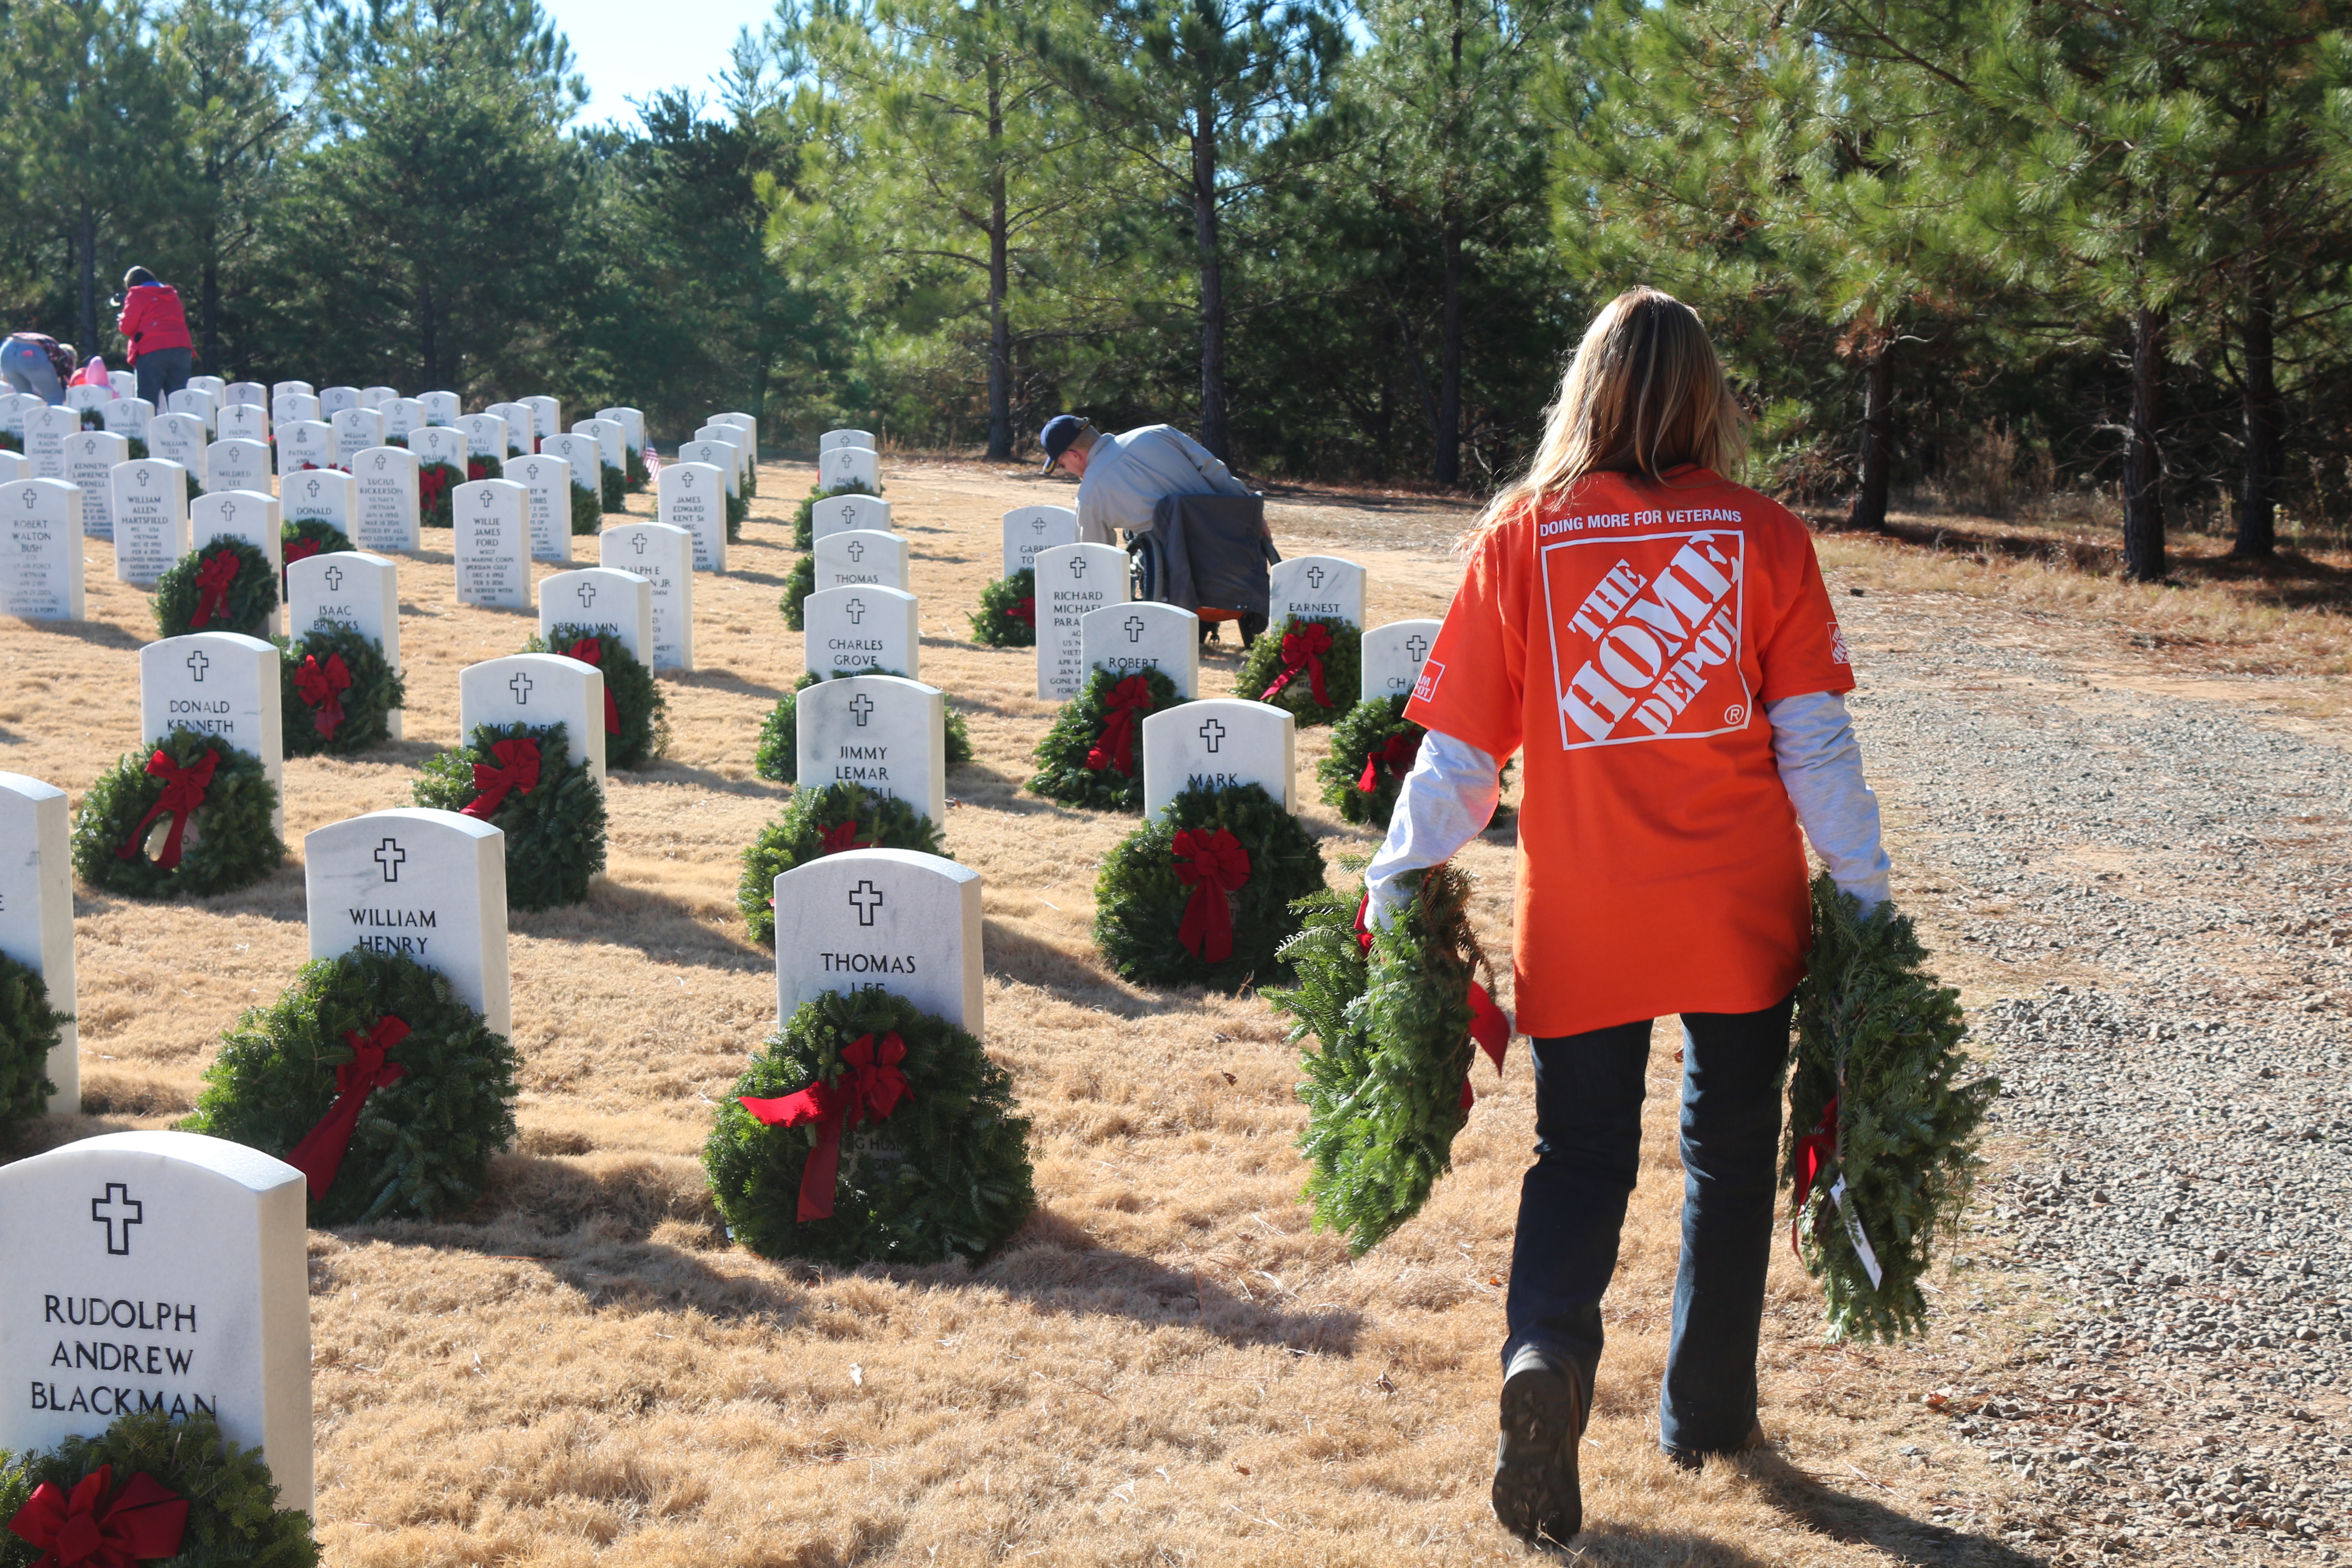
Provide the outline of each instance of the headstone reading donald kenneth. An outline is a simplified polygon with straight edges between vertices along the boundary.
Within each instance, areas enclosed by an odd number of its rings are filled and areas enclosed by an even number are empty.
[[[459,726],[461,737],[470,736],[478,725],[494,724],[565,725],[569,761],[587,763],[593,778],[601,785],[605,778],[604,683],[600,669],[580,660],[551,653],[525,653],[477,663],[460,670]]]
[[[875,531],[855,530],[832,532],[815,539],[814,550],[814,591],[871,584],[908,590],[908,541],[894,534]]]
[[[595,567],[554,574],[539,583],[540,635],[551,642],[556,626],[581,626],[600,636],[616,637],[634,657],[651,667],[654,644],[652,584],[646,576],[614,568]]]
[[[859,531],[888,532],[892,531],[892,503],[869,495],[845,494],[824,499],[812,504],[812,538],[818,539],[836,531]]]
[[[630,523],[604,529],[599,536],[599,564],[646,577],[649,584],[652,621],[652,658],[646,661],[654,668],[693,669],[692,583],[692,538],[684,530],[660,523]]]
[[[152,456],[177,463],[196,479],[200,489],[205,487],[208,439],[201,421],[188,415],[168,414],[155,416],[150,422],[147,442]]]
[[[270,448],[262,443],[239,439],[215,441],[207,448],[203,472],[207,491],[247,490],[268,495],[271,490],[272,469]]]
[[[1172,682],[1179,697],[1189,700],[1199,695],[1199,616],[1176,605],[1154,603],[1127,603],[1092,611],[1081,617],[1081,659],[1087,672],[1103,668],[1122,678],[1144,668],[1156,668]]]
[[[333,466],[349,469],[360,452],[383,445],[385,429],[383,415],[372,408],[354,406],[335,415],[329,422],[332,435]]]
[[[215,430],[222,438],[251,440],[268,445],[271,439],[269,416],[266,409],[256,405],[232,405],[218,409],[215,422]]]
[[[320,623],[348,626],[376,644],[395,673],[401,670],[396,563],[363,550],[312,556],[292,563],[286,568],[289,633],[298,639]],[[394,708],[387,715],[391,738],[401,739],[404,732],[404,711]]]
[[[881,990],[905,997],[925,1012],[945,1018],[977,1037],[984,1037],[980,877],[976,871],[936,856],[894,848],[865,848],[822,856],[780,874],[773,883],[779,1016],[787,1021],[801,1004],[828,991]]]
[[[482,1014],[492,1032],[509,1036],[512,1026],[503,831],[458,813],[427,808],[394,808],[332,823],[309,833],[304,840],[310,957],[335,957],[356,947],[407,957],[445,976],[461,1000]]]
[[[54,1115],[79,1109],[76,976],[68,799],[65,793],[44,782],[14,773],[0,772],[0,954],[28,967],[42,978],[52,1006],[67,1016],[59,1044],[48,1052],[42,1073],[53,1086],[46,1109]]]
[[[1020,571],[1034,569],[1034,557],[1041,550],[1078,542],[1076,513],[1071,509],[1054,506],[1025,506],[1007,510],[1003,517],[1003,575],[1009,578]]]
[[[64,478],[81,490],[83,497],[82,527],[87,537],[111,540],[114,535],[111,477],[115,465],[128,460],[128,443],[125,437],[107,431],[85,431],[65,437],[61,445]]]
[[[284,521],[318,521],[329,523],[349,538],[353,537],[358,509],[357,480],[352,475],[332,468],[320,468],[281,477],[278,490]]]
[[[820,483],[828,489],[856,483],[870,490],[878,490],[878,457],[872,449],[864,447],[837,447],[820,454]]]
[[[415,551],[421,546],[420,494],[415,454],[402,447],[374,447],[354,455],[352,470],[358,507],[351,537],[362,549]]]
[[[152,586],[166,570],[186,553],[190,544],[189,510],[184,470],[177,464],[153,458],[117,464],[110,476],[111,502],[115,523],[117,580],[143,586]]]
[[[1048,548],[1035,555],[1035,616],[1038,697],[1063,702],[1079,694],[1087,674],[1081,641],[1081,618],[1087,613],[1130,598],[1128,553],[1117,545],[1098,543],[1076,543]]]
[[[803,600],[804,662],[809,671],[829,678],[836,672],[883,671],[919,678],[919,602],[915,595],[877,586],[836,588],[811,594]]]
[[[1435,619],[1409,619],[1389,623],[1364,632],[1361,641],[1361,701],[1411,694],[1420,676],[1422,667],[1443,623]]]
[[[1146,716],[1142,728],[1146,816],[1155,816],[1185,789],[1204,784],[1222,788],[1248,783],[1261,786],[1286,810],[1295,810],[1295,720],[1286,709],[1235,698],[1196,700]]]
[[[944,698],[940,689],[915,680],[876,675],[825,681],[800,692],[795,704],[798,776],[803,787],[818,788],[835,783],[856,783],[875,795],[905,800],[936,824],[943,824],[946,813]]]
[[[1366,574],[1362,566],[1334,556],[1310,554],[1274,564],[1269,573],[1269,626],[1278,630],[1286,618],[1337,618],[1360,628],[1363,625]]]
[[[507,458],[503,466],[503,477],[523,487],[526,521],[530,554],[535,559],[567,563],[572,560],[571,467],[568,461],[554,456],[532,456]]]
[[[85,618],[85,561],[80,525],[81,495],[76,487],[56,479],[21,479],[0,489],[0,612],[28,620]]]
[[[461,603],[525,609],[530,604],[529,540],[524,523],[524,487],[502,479],[463,483],[454,489],[452,507],[457,595]]]
[[[725,517],[727,478],[724,469],[709,463],[687,460],[663,466],[657,479],[657,513],[660,522],[685,529],[693,539],[693,565],[695,570],[724,574],[726,569],[728,542]]]
[[[280,787],[280,801],[273,818],[273,831],[284,833],[283,765],[278,652],[272,643],[241,634],[202,632],[148,643],[140,651],[142,740],[150,744],[174,728],[196,731],[257,757],[269,782]]]
[[[261,1447],[283,1507],[309,1510],[314,1504],[310,1314],[304,1177],[291,1166],[241,1143],[181,1131],[129,1131],[86,1138],[0,1169],[0,1304],[1,1448],[23,1453],[102,1433],[116,1416],[143,1411],[215,1415],[229,1441]]]

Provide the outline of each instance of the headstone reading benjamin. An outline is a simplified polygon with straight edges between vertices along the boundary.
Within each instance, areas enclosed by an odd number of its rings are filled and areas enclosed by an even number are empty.
[[[457,599],[462,603],[526,609],[530,604],[529,540],[524,519],[524,487],[504,479],[461,483],[453,490],[452,511]]]
[[[894,534],[874,531],[856,530],[829,533],[814,541],[814,590],[820,591],[835,587],[871,584],[908,590],[908,541]]]
[[[798,776],[802,787],[819,788],[835,783],[856,783],[877,795],[905,800],[936,824],[944,824],[946,809],[944,698],[940,689],[912,679],[878,675],[824,681],[800,692],[795,704]]]
[[[1310,555],[1290,559],[1274,565],[1269,572],[1269,626],[1278,629],[1286,618],[1336,618],[1360,628],[1363,626],[1366,575],[1364,567],[1336,556]]]
[[[371,408],[353,406],[335,415],[329,422],[332,434],[333,466],[349,470],[359,452],[383,445],[385,429],[383,415]]]
[[[1153,816],[1187,788],[1205,784],[1222,788],[1249,783],[1261,786],[1286,810],[1295,811],[1295,719],[1285,708],[1238,699],[1212,699],[1190,702],[1146,716],[1143,724],[1145,814]]]
[[[1081,639],[1081,619],[1087,613],[1130,599],[1128,552],[1115,544],[1075,543],[1047,548],[1035,555],[1035,616],[1038,697],[1063,702],[1079,694],[1087,677]]]
[[[604,530],[599,537],[599,564],[646,577],[649,584],[652,623],[652,668],[693,669],[692,603],[692,538],[682,528],[654,522],[624,524]]]
[[[118,463],[110,476],[118,580],[144,587],[152,585],[189,548],[189,510],[184,471],[178,464],[152,458]]]
[[[457,813],[428,808],[394,808],[350,818],[315,829],[303,839],[310,957],[336,957],[355,948],[406,957],[446,977],[460,1000],[482,1014],[493,1033],[512,1034],[504,836],[499,828]]]
[[[1198,616],[1173,605],[1140,602],[1108,605],[1081,616],[1081,659],[1087,671],[1107,668],[1122,678],[1144,668],[1156,668],[1170,679],[1181,698],[1190,700],[1198,695],[1200,635]]]
[[[189,415],[165,414],[151,419],[147,439],[151,455],[180,464],[184,469],[196,479],[200,489],[206,487],[206,460],[209,443],[201,421]]]
[[[5,564],[0,566],[0,612],[28,620],[85,618],[85,563],[80,523],[81,495],[77,488],[58,479],[21,479],[0,489],[0,532],[5,532]]]
[[[871,490],[878,489],[878,457],[871,448],[838,446],[821,454],[819,461],[821,484],[827,489],[855,484]]]
[[[376,644],[395,674],[402,669],[396,563],[365,550],[315,555],[289,564],[286,571],[289,632],[297,639],[320,624],[347,626]],[[395,708],[388,712],[389,735],[396,740],[404,736],[404,713]]]
[[[812,504],[812,538],[821,538],[832,532],[854,530],[892,532],[892,503],[874,496],[851,493],[824,498]]]
[[[1422,666],[1443,623],[1435,619],[1408,619],[1389,623],[1364,632],[1361,641],[1360,700],[1410,695],[1420,677]]]
[[[509,457],[503,466],[503,477],[523,487],[530,555],[535,559],[567,563],[572,560],[571,465],[557,456],[533,456]]]
[[[271,491],[272,468],[270,448],[259,442],[234,439],[213,442],[206,449],[204,472],[207,491],[246,490],[267,494]]]
[[[905,997],[923,1011],[946,1019],[977,1037],[984,1037],[981,880],[976,871],[939,857],[897,848],[862,848],[819,857],[782,873],[773,883],[779,1018],[787,1021],[801,1004],[828,991],[881,990]]]
[[[803,602],[804,662],[810,671],[828,678],[838,672],[883,671],[919,678],[919,601],[913,594],[878,586],[836,588],[810,594]]]
[[[415,454],[404,448],[384,446],[368,448],[353,456],[352,470],[357,501],[353,530],[350,531],[353,542],[365,550],[416,551],[421,545],[420,494]]]
[[[68,796],[45,782],[15,773],[0,772],[0,954],[29,968],[42,978],[52,1006],[68,1017],[61,1027],[59,1043],[47,1053],[43,1073],[54,1088],[45,1107],[53,1115],[79,1110],[77,1005]]]
[[[658,521],[685,530],[694,538],[693,563],[695,570],[724,574],[726,569],[727,545],[725,513],[727,478],[724,469],[709,463],[688,460],[664,465],[657,479]]]
[[[173,729],[190,730],[258,757],[268,780],[281,788],[279,805],[273,816],[273,832],[284,833],[283,764],[278,651],[270,642],[240,634],[203,632],[148,643],[140,650],[142,739],[151,743]]]
[[[123,437],[103,430],[80,432],[65,437],[61,445],[65,479],[81,490],[83,497],[82,524],[86,537],[111,540],[114,535],[111,476],[114,466],[128,459],[128,442]]]
[[[1023,570],[1034,570],[1035,555],[1044,549],[1078,542],[1077,521],[1075,510],[1055,506],[1024,506],[1007,510],[1003,517],[1003,575],[1009,578]]]
[[[654,645],[652,583],[644,575],[614,568],[594,567],[554,574],[539,583],[540,636],[551,640],[557,626],[576,626],[618,639],[630,653],[651,668]]]
[[[527,653],[476,663],[459,671],[459,725],[461,736],[470,736],[478,725],[520,723],[565,725],[569,762],[587,763],[593,778],[602,786],[605,778],[604,681],[599,668],[566,656],[551,653]]]
[[[69,407],[43,405],[28,411],[25,419],[24,449],[37,478],[65,479],[63,442],[82,430],[79,414]]]

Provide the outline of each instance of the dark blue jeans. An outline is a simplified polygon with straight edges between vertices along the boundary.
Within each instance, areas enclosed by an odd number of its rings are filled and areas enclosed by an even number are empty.
[[[151,351],[139,356],[133,367],[137,382],[137,395],[152,404],[155,414],[168,412],[164,402],[171,393],[182,390],[186,386],[192,370],[192,350],[184,347]]]
[[[1729,1450],[1744,1442],[1756,1422],[1756,1363],[1773,1223],[1790,1000],[1752,1014],[1685,1016],[1681,1149],[1685,1178],[1681,1253],[1660,1419],[1662,1444],[1672,1450]],[[1524,1176],[1508,1296],[1505,1366],[1520,1344],[1536,1344],[1574,1363],[1590,1402],[1603,1342],[1601,1302],[1616,1266],[1622,1226],[1638,1170],[1642,1109],[1652,1020],[1533,1042],[1538,1110],[1538,1162]]]

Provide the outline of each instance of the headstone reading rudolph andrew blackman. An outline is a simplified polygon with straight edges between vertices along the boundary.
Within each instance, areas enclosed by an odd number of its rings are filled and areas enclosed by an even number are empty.
[[[787,1022],[799,1005],[826,991],[879,990],[903,996],[927,1013],[945,1018],[977,1037],[984,1037],[981,881],[977,871],[938,857],[893,847],[846,850],[807,861],[777,876],[773,884],[779,1016]]]

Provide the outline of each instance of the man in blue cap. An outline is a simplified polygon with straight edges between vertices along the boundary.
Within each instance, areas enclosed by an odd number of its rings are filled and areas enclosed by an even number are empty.
[[[1107,437],[1082,417],[1064,413],[1048,421],[1040,433],[1047,473],[1058,467],[1080,479],[1076,505],[1080,542],[1118,543],[1116,529],[1143,533],[1153,529],[1155,506],[1162,498],[1203,494],[1248,499],[1254,494],[1231,474],[1226,465],[1189,437],[1165,424],[1148,426]]]

